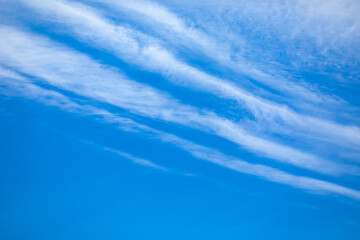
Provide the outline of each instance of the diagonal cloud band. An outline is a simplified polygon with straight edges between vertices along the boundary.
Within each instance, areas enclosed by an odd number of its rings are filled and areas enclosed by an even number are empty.
[[[282,184],[319,194],[333,194],[340,195],[360,200],[360,192],[356,190],[333,183],[308,177],[294,175],[274,168],[258,164],[252,164],[236,158],[225,155],[213,149],[202,146],[170,134],[153,129],[128,119],[111,113],[105,110],[85,105],[80,105],[60,93],[37,86],[21,76],[9,70],[0,67],[0,91],[4,94],[16,94],[49,105],[59,107],[66,111],[97,116],[102,116],[104,121],[110,123],[116,123],[120,129],[126,131],[147,132],[164,142],[173,144],[182,149],[188,152],[195,157],[238,172],[255,176],[265,179],[265,180]],[[104,149],[128,158],[138,164],[162,170],[166,170],[166,168],[157,165],[147,160],[135,157],[123,152],[111,149]]]
[[[210,133],[236,143],[246,149],[271,159],[318,172],[329,174],[360,174],[356,166],[338,163],[326,160],[319,157],[281,144],[257,137],[247,132],[237,124],[218,116],[214,113],[200,110],[192,106],[185,105],[168,95],[146,85],[127,79],[124,75],[109,67],[99,64],[86,56],[42,37],[33,34],[25,33],[10,27],[0,27],[0,35],[4,36],[0,39],[0,63],[16,69],[21,72],[42,79],[50,84],[69,91],[126,109],[131,112],[142,116],[183,125]]]
[[[76,38],[82,41],[101,49],[109,51],[121,59],[140,66],[147,70],[159,73],[165,76],[172,83],[190,88],[199,90],[213,94],[221,98],[230,99],[238,102],[243,106],[250,110],[257,120],[265,120],[260,123],[268,127],[269,131],[275,131],[280,134],[286,126],[290,130],[292,134],[304,137],[310,135],[314,138],[357,151],[360,145],[360,128],[357,126],[348,126],[340,124],[324,119],[298,113],[286,106],[275,103],[254,95],[231,82],[208,74],[180,60],[164,48],[152,37],[127,27],[115,24],[104,18],[93,9],[83,4],[64,1],[59,1],[53,0],[42,2],[35,0],[21,1],[26,5],[37,10],[47,17],[48,20],[62,24],[66,27],[66,31]],[[276,129],[273,123],[280,124],[282,128]]]

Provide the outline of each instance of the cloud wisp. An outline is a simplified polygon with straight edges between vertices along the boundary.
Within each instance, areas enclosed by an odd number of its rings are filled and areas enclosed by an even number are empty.
[[[131,80],[112,68],[99,64],[88,57],[45,38],[29,33],[25,33],[10,27],[1,27],[0,32],[3,37],[0,41],[0,62],[21,72],[33,76],[59,88],[125,109],[136,114],[158,120],[182,125],[207,132],[229,140],[261,156],[296,166],[327,174],[359,174],[356,166],[338,163],[326,160],[319,157],[266,139],[260,138],[249,133],[240,126],[211,112],[201,110],[192,106],[182,104],[177,100],[166,94],[146,85]]]
[[[152,37],[125,26],[115,24],[104,18],[90,7],[77,3],[62,1],[49,1],[42,3],[36,0],[24,1],[26,5],[41,12],[50,21],[59,23],[66,27],[65,31],[81,41],[85,42],[97,48],[109,51],[124,61],[141,66],[146,70],[162,74],[168,80],[177,85],[184,86],[190,89],[203,91],[221,98],[233,100],[251,112],[257,121],[270,132],[281,133],[287,128],[294,135],[301,137],[311,136],[312,138],[355,150],[359,149],[360,143],[360,128],[356,126],[349,126],[336,123],[332,121],[298,113],[286,106],[266,100],[243,89],[231,82],[208,74],[182,61],[163,47]],[[178,28],[183,29],[183,24],[174,18],[172,24],[179,24]],[[279,123],[281,128],[273,127]],[[278,84],[285,87],[285,84]]]
[[[345,196],[353,199],[360,200],[360,192],[356,190],[333,183],[308,177],[294,175],[277,169],[259,164],[253,164],[224,154],[216,150],[196,144],[192,142],[164,132],[156,130],[133,121],[133,120],[116,115],[111,113],[106,110],[85,105],[81,105],[73,101],[68,97],[60,93],[37,86],[25,78],[10,70],[0,67],[0,90],[3,94],[15,96],[16,95],[28,98],[44,104],[58,107],[65,111],[97,116],[102,116],[106,123],[116,123],[121,130],[127,131],[146,132],[163,142],[170,143],[191,154],[197,159],[204,160],[223,167],[245,174],[256,176],[269,181],[278,183],[318,194],[331,194]],[[123,157],[127,158],[137,164],[146,166],[163,171],[168,171],[168,169],[158,165],[146,159],[135,157],[127,153],[109,148],[103,148],[104,150],[112,152]]]
[[[149,25],[160,32],[163,38],[171,38],[170,40],[179,44],[200,52],[215,60],[220,64],[235,71],[246,75],[253,79],[281,92],[288,95],[299,96],[302,100],[306,99],[312,102],[336,102],[337,100],[318,92],[309,90],[308,86],[300,85],[288,80],[279,74],[272,75],[259,69],[254,62],[247,60],[241,56],[241,53],[235,54],[233,48],[230,44],[219,43],[217,39],[198,28],[191,26],[186,19],[181,18],[162,5],[156,2],[136,0],[129,2],[121,0],[116,2],[107,0],[93,0],[92,2],[102,3],[114,9],[119,13],[127,15],[135,15],[133,19],[138,19],[141,21],[145,18],[145,22],[152,21]],[[236,55],[235,59],[231,55]]]

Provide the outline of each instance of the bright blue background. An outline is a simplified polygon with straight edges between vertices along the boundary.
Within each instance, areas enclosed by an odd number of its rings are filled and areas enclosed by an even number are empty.
[[[194,239],[355,239],[359,234],[360,209],[357,203],[348,200],[310,194],[285,186],[265,182],[254,177],[243,175],[194,159],[175,150],[167,152],[155,162],[165,162],[171,166],[182,167],[196,175],[195,177],[172,174],[137,165],[125,159],[83,142],[82,139],[96,139],[101,143],[107,144],[136,153],[140,156],[154,158],[154,151],[158,146],[129,133],[115,132],[110,128],[86,118],[62,112],[52,107],[48,107],[20,99],[11,99],[1,96],[1,111],[0,192],[0,239]]]
[[[47,240],[80,239],[123,240],[142,239],[170,240],[182,239],[211,240],[290,239],[357,240],[360,236],[360,202],[342,196],[313,194],[284,185],[269,182],[257,177],[242,174],[195,158],[188,153],[172,145],[155,140],[142,134],[122,131],[113,125],[98,121],[96,117],[71,113],[21,97],[0,95],[0,240]],[[8,2],[1,12],[1,25],[13,24],[34,33],[48,37],[105,64],[119,69],[131,79],[154,87],[168,93],[183,103],[214,111],[219,115],[235,121],[252,117],[249,112],[232,101],[217,98],[213,95],[174,85],[158,74],[149,72],[118,59],[111,54],[94,48],[58,31],[51,23],[42,22],[20,5]],[[244,23],[239,22],[236,29],[259,45],[259,52],[274,48],[274,59],[287,67],[296,80],[302,80],[319,87],[324,93],[335,94],[354,106],[358,106],[360,101],[358,75],[349,76],[355,81],[339,82],[334,80],[338,73],[348,76],[358,68],[359,62],[350,63],[341,68],[326,66],[319,70],[314,67],[294,69],[290,62],[299,60],[286,55],[282,42],[277,42],[276,35],[265,40]],[[334,178],[283,164],[263,158],[219,137],[186,127],[133,115],[125,110],[89,99],[37,82],[42,87],[60,92],[82,103],[99,107],[134,118],[144,124],[179,136],[243,159],[252,163],[260,163],[293,173],[335,182]],[[164,44],[186,63],[212,75],[231,80],[248,90],[266,89],[268,94],[264,98],[287,101],[287,95],[266,87],[248,77],[217,65],[199,53],[193,53],[189,50],[174,46],[164,40]],[[331,119],[343,124],[359,124],[359,110],[355,108],[345,117],[346,111],[336,106],[325,106],[334,114]],[[128,159],[104,150],[103,145],[153,162],[171,170],[167,172],[135,164]],[[291,136],[273,135],[274,139],[290,144],[306,146],[313,144]],[[359,190],[358,178],[346,176],[336,179],[336,183]],[[126,22],[135,28],[152,33],[146,26],[142,27],[133,20],[120,15],[113,18],[120,23]],[[296,99],[288,104],[299,112],[305,111],[296,105]],[[327,146],[317,149],[319,153],[327,155]],[[345,57],[344,62],[352,62],[353,58]]]

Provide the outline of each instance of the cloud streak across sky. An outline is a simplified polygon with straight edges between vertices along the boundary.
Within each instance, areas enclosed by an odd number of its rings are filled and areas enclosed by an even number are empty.
[[[329,182],[302,176],[298,176],[270,167],[258,164],[252,164],[234,157],[228,156],[216,150],[202,146],[170,134],[150,128],[125,117],[113,114],[105,110],[85,105],[80,105],[62,94],[34,85],[28,80],[7,69],[0,68],[0,75],[6,85],[0,86],[3,94],[10,95],[17,95],[38,101],[47,105],[59,107],[66,111],[88,115],[101,116],[103,121],[110,123],[115,123],[121,130],[134,132],[146,132],[151,134],[152,138],[156,138],[163,142],[172,144],[189,153],[198,159],[208,161],[214,164],[242,173],[256,176],[269,181],[283,184],[308,191],[320,194],[332,194],[341,195],[356,199],[360,199],[360,191],[345,187]],[[103,150],[108,151],[132,161],[137,164],[163,171],[169,171],[169,169],[158,165],[148,160],[136,157],[125,152],[106,147],[102,147]]]
[[[259,120],[263,128],[267,126],[268,131],[283,132],[285,127],[298,130],[291,133],[302,136],[311,135],[322,141],[329,141],[335,144],[357,149],[360,145],[360,129],[356,126],[346,126],[331,121],[297,113],[287,106],[266,100],[243,89],[234,83],[208,74],[180,60],[150,36],[119,24],[115,24],[104,18],[94,10],[79,3],[74,4],[64,1],[49,1],[40,4],[37,0],[23,1],[33,8],[40,11],[43,15],[48,16],[47,20],[66,25],[66,31],[82,41],[99,48],[107,50],[123,60],[140,66],[147,70],[156,72],[163,75],[174,84],[210,93],[216,96],[237,102],[251,112],[255,119]],[[165,15],[164,18],[171,16],[169,23],[173,28],[189,38],[196,41],[194,30],[189,30],[179,18],[161,8],[157,20],[166,21],[161,16]],[[272,85],[286,86],[287,83],[273,81]],[[275,124],[283,125],[280,129],[274,128]],[[136,3],[134,9],[142,4]],[[156,5],[149,5],[152,10]],[[295,93],[303,90],[294,89]],[[206,44],[199,44],[206,48]],[[126,5],[131,7],[134,3]],[[146,3],[145,8],[150,7]]]
[[[5,27],[0,30],[1,34],[5,37],[1,40],[5,43],[0,48],[1,60],[9,65],[27,74],[44,80],[50,84],[63,89],[69,91],[123,108],[133,113],[152,118],[180,124],[212,133],[238,144],[246,148],[269,158],[319,172],[331,174],[359,174],[354,166],[340,164],[325,160],[313,155],[264,139],[254,136],[248,133],[238,125],[213,113],[199,110],[195,107],[184,105],[166,94],[146,85],[128,79],[123,75],[93,61],[86,56],[65,48],[45,39],[10,28]],[[57,68],[60,64],[63,68]]]
[[[9,23],[0,25],[0,86],[5,89],[1,94],[10,95],[14,91],[19,95],[49,105],[54,105],[66,111],[94,116],[101,116],[104,122],[117,124],[121,130],[150,133],[163,142],[172,144],[189,153],[194,157],[238,172],[257,176],[263,179],[318,193],[341,195],[360,200],[360,192],[331,182],[294,174],[269,166],[272,160],[289,165],[334,177],[345,175],[359,176],[360,172],[355,159],[351,165],[338,157],[332,158],[315,149],[325,146],[332,152],[340,155],[345,151],[355,155],[359,153],[360,141],[360,128],[355,125],[342,124],[330,119],[314,116],[309,112],[298,112],[289,105],[259,96],[237,83],[214,75],[187,62],[176,53],[168,49],[161,38],[107,18],[90,6],[80,2],[56,1],[18,0],[30,10],[29,16],[41,12],[40,17],[34,17],[58,26],[55,34],[67,35],[98,50],[112,54],[128,64],[140,67],[140,71],[152,72],[158,74],[175,86],[183,88],[195,94],[200,91],[226,101],[230,106],[237,105],[251,114],[243,116],[248,121],[236,122],[230,117],[220,115],[216,109],[206,109],[196,104],[186,104],[180,99],[174,97],[172,92],[167,92],[128,77],[120,67],[100,63],[88,55],[40,34],[33,33],[25,27],[17,27]],[[317,91],[308,90],[306,85],[296,84],[284,77],[280,79],[262,72],[255,66],[248,67],[246,60],[234,61],[230,58],[229,46],[219,44],[214,38],[202,31],[188,26],[186,22],[160,4],[136,1],[128,4],[120,2],[115,5],[121,11],[135,12],[153,20],[156,28],[164,28],[166,33],[170,32],[178,35],[178,41],[186,38],[185,47],[202,52],[209,57],[215,59],[218,63],[246,74],[251,78],[285,94],[314,103],[341,104],[336,99]],[[242,149],[250,152],[261,159],[261,164],[253,163],[249,160],[227,155],[216,149],[201,145],[189,139],[184,139],[167,132],[141,124],[132,119],[102,108],[82,104],[72,99],[60,90],[82,97],[123,109],[136,116],[188,128],[221,138],[234,143]],[[104,148],[137,163],[164,170],[165,168],[142,158],[138,158],[121,151]],[[60,91],[44,89],[43,84],[53,86]],[[294,142],[283,141],[288,135],[298,140]],[[249,126],[262,126],[257,132]],[[304,142],[307,148],[296,142]],[[110,1],[101,1],[110,6]],[[89,1],[90,4],[99,1]],[[181,44],[174,44],[176,48]]]

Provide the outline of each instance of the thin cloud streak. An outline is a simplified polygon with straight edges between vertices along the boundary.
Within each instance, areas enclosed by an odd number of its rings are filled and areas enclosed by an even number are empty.
[[[87,114],[88,115],[102,116],[110,123],[118,122],[121,129],[127,131],[131,129],[138,129],[135,131],[144,131],[152,134],[160,140],[164,142],[173,144],[194,156],[195,158],[204,160],[223,167],[245,174],[253,175],[269,181],[287,185],[292,187],[319,194],[333,194],[340,195],[355,199],[360,201],[360,192],[356,190],[338,185],[333,183],[312,178],[294,175],[281,171],[277,169],[258,164],[252,164],[242,160],[222,154],[221,152],[199,145],[173,135],[156,130],[137,123],[130,119],[123,118],[110,113],[105,110],[77,104],[62,94],[51,90],[47,90],[31,83],[24,78],[0,66],[0,82],[6,85],[2,86],[0,83],[0,90],[4,87],[10,88],[3,91],[3,94],[8,94],[13,95],[15,92],[21,96],[38,101],[47,105],[59,107],[63,110],[71,112]],[[138,164],[148,166],[157,169],[166,171],[166,169],[145,159],[138,158],[126,153],[109,148],[104,148],[104,150],[110,151],[123,157],[128,158]],[[109,118],[110,114],[114,118]],[[14,78],[11,76],[19,76]],[[10,90],[14,91],[12,94]]]
[[[347,126],[335,123],[330,121],[296,113],[287,106],[276,104],[256,96],[242,89],[230,82],[213,76],[203,72],[181,61],[168,51],[162,47],[151,37],[123,26],[116,25],[103,18],[91,8],[81,4],[62,1],[54,1],[40,2],[36,0],[23,1],[23,3],[51,17],[50,21],[58,22],[67,26],[67,31],[71,33],[77,38],[94,46],[111,52],[120,58],[128,62],[139,65],[147,70],[153,71],[162,74],[170,81],[175,84],[187,87],[191,89],[198,89],[215,95],[222,98],[235,100],[252,112],[256,119],[273,131],[282,133],[282,129],[276,129],[272,123],[278,123],[290,129],[294,129],[293,134],[301,136],[314,135],[316,139],[345,147],[354,150],[358,150],[360,145],[360,130],[358,126]]]
[[[344,54],[354,60],[359,59],[357,53],[360,46],[357,40],[360,36],[360,22],[358,16],[360,5],[357,0],[330,0],[325,2],[320,0],[305,0],[287,2],[281,1],[231,1],[224,0],[220,2],[212,1],[182,1],[181,5],[172,0],[165,4],[175,5],[175,9],[180,8],[181,17],[156,1],[135,0],[128,3],[122,0],[114,2],[107,0],[93,0],[91,1],[104,3],[116,11],[141,20],[145,19],[153,24],[154,28],[168,37],[168,33],[176,34],[178,39],[187,39],[197,46],[202,46],[205,54],[205,49],[209,49],[208,55],[225,61],[230,60],[236,63],[238,57],[242,52],[235,49],[250,48],[249,52],[252,56],[256,52],[258,58],[269,52],[266,48],[276,51],[279,46],[281,53],[286,52],[288,57],[298,59],[292,64],[307,68],[312,65],[326,65],[341,66],[354,63],[350,61],[344,62]],[[279,83],[276,73],[270,82],[259,69],[256,64],[241,61],[239,67],[243,70],[256,73],[254,78],[269,83],[268,87],[279,88],[298,90],[303,98],[307,97],[313,101],[327,101],[336,100],[317,92],[308,91],[308,86],[303,86],[281,79],[280,81],[287,84],[271,85],[272,80]],[[246,44],[242,34],[269,39],[265,42],[260,42],[264,46],[259,46],[256,39],[249,39],[253,45]],[[191,9],[191,16],[195,19],[186,19],[186,8]],[[264,59],[275,59],[270,56]],[[196,21],[195,24],[188,20]],[[232,29],[227,31],[222,29]],[[242,44],[238,44],[239,39]],[[239,60],[244,60],[241,56]],[[292,94],[297,94],[294,90]],[[277,43],[281,45],[274,46]],[[211,36],[208,32],[212,32]]]
[[[109,6],[114,7],[126,14],[132,11],[148,18],[161,25],[157,27],[168,29],[167,36],[173,36],[175,32],[179,37],[181,43],[183,38],[185,38],[191,41],[191,45],[199,47],[207,54],[217,59],[220,63],[233,69],[237,69],[253,78],[261,81],[269,86],[287,93],[299,94],[304,98],[309,99],[315,102],[324,102],[333,103],[329,96],[316,95],[316,93],[311,92],[302,86],[290,82],[280,76],[274,77],[253,67],[245,62],[235,62],[230,60],[230,55],[229,50],[223,50],[231,48],[222,46],[213,38],[205,33],[195,28],[188,25],[185,20],[178,17],[175,13],[171,12],[165,7],[155,2],[147,1],[131,1],[130,3],[122,0],[114,2],[106,0],[92,0],[96,2],[106,3]],[[255,116],[261,119],[276,119],[281,118],[286,119],[287,124],[316,132],[320,132],[325,135],[321,140],[329,141],[326,135],[333,135],[330,141],[339,144],[338,138],[354,139],[346,143],[346,145],[356,144],[355,148],[359,148],[360,138],[355,137],[360,135],[359,127],[355,126],[342,126],[329,121],[308,116],[304,116],[298,115],[291,110],[287,109],[282,106],[269,106],[273,103],[258,99],[264,103],[259,103],[257,98],[253,98],[253,109],[257,109],[255,106],[263,104],[264,108],[270,110],[257,110]],[[269,111],[280,112],[280,118]]]
[[[168,169],[162,166],[156,164],[148,160],[142,158],[136,157],[132,155],[121,151],[106,147],[103,147],[103,150],[111,152],[119,156],[124,157],[128,159],[137,164],[152,168],[163,171],[169,171]]]
[[[218,151],[192,143],[186,140],[181,139],[175,136],[168,135],[163,137],[165,139],[190,152],[193,156],[236,171],[242,173],[257,176],[265,179],[269,181],[289,185],[293,187],[318,193],[333,193],[347,196],[356,199],[360,200],[360,193],[359,191],[348,188],[332,183],[308,177],[293,175],[283,171],[270,167],[258,164],[252,164],[236,158],[227,156]]]
[[[165,38],[169,36],[173,39],[175,34],[178,43],[202,52],[202,53],[215,60],[220,64],[235,71],[246,75],[266,85],[271,88],[278,90],[286,94],[298,95],[302,98],[315,102],[336,102],[337,100],[327,96],[311,91],[303,86],[299,85],[287,80],[280,75],[273,76],[261,70],[245,59],[237,54],[236,59],[231,58],[232,47],[220,43],[213,37],[207,34],[203,31],[189,25],[186,20],[179,17],[174,13],[170,11],[164,6],[156,2],[135,0],[130,2],[126,1],[92,0],[94,2],[104,3],[113,9],[115,8],[119,13],[142,16],[156,24],[151,25],[158,29],[165,30],[163,35]]]
[[[66,96],[60,93],[42,88],[34,84],[30,83],[30,81],[14,72],[0,66],[0,93],[10,96],[18,96],[25,97],[46,105],[55,106],[63,110],[74,113],[99,117],[101,117],[102,121],[114,124],[115,122],[120,130],[131,132],[148,131],[157,132],[144,125],[137,123],[130,119],[121,117],[102,109],[86,105],[81,105],[73,101]],[[142,159],[121,151],[106,147],[101,147],[103,150],[111,152],[117,155],[128,159],[137,164],[157,169],[163,171],[168,171],[168,169],[162,166],[156,164],[148,160]],[[94,144],[90,142],[85,142],[88,144]]]
[[[0,32],[3,37],[0,41],[0,62],[14,68],[22,72],[44,80],[50,84],[65,90],[71,91],[79,95],[88,97],[120,107],[139,115],[186,126],[204,131],[219,136],[236,143],[247,149],[265,157],[322,173],[331,174],[359,174],[358,168],[354,166],[332,162],[302,151],[251,135],[238,125],[211,112],[202,111],[194,107],[182,104],[172,97],[153,88],[128,79],[117,71],[95,62],[87,56],[71,50],[42,37],[25,33],[9,27],[1,27]]]

